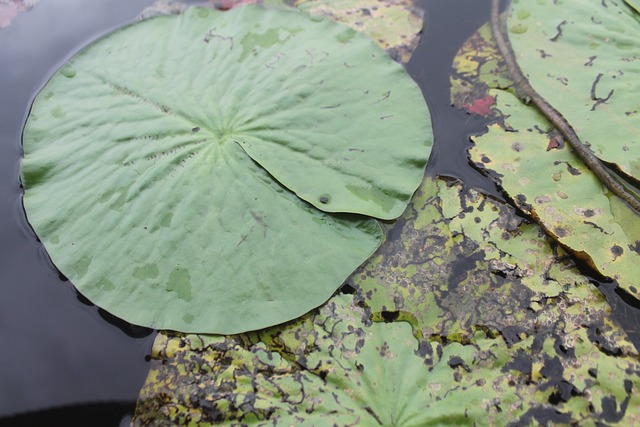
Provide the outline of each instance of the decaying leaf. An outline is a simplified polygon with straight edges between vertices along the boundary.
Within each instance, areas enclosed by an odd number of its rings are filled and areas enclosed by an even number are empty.
[[[79,53],[54,76],[37,97],[24,131],[24,157],[21,168],[26,215],[58,268],[93,302],[119,317],[144,326],[188,332],[235,333],[277,324],[301,315],[327,300],[344,279],[376,249],[383,236],[374,218],[391,219],[401,214],[422,178],[432,139],[429,114],[419,89],[402,68],[368,38],[347,27],[290,9],[265,9],[248,4],[225,12],[195,7],[178,16],[157,16],[112,33]]]
[[[491,31],[489,25],[485,24],[468,39],[459,50],[453,62],[454,73],[450,76],[451,88],[451,96],[454,107],[465,109],[473,113],[486,116],[491,115],[491,106],[495,100],[488,93],[488,88],[508,88],[512,83],[499,52],[491,39]],[[479,105],[486,107],[479,112],[475,107]]]
[[[456,184],[426,179],[403,216],[389,229],[387,241],[327,305],[296,322],[247,335],[221,338],[164,334],[155,342],[153,368],[141,394],[134,425],[150,425],[178,420],[211,423],[235,422],[248,425],[390,425],[390,413],[396,425],[529,425],[534,424],[631,425],[640,421],[638,390],[640,384],[638,351],[613,319],[611,307],[595,287],[577,271],[561,246],[555,245],[538,225],[517,214],[514,208]],[[510,87],[494,50],[487,50],[494,60],[482,56],[484,38],[475,35],[476,47],[465,45],[466,54],[457,61],[468,68],[453,79],[468,84],[452,88],[457,104],[479,114],[497,113],[503,129],[518,122],[516,115],[505,118],[500,112],[508,91],[488,92],[488,87]],[[388,395],[391,388],[402,385],[408,371],[415,379],[408,386],[414,393],[408,398],[404,389],[393,389],[403,400]],[[407,371],[390,377],[377,373],[382,360],[391,375],[398,360],[407,365]],[[618,222],[626,220],[629,210],[612,200],[612,209]],[[403,321],[412,325],[413,339],[409,336]],[[637,236],[636,228],[625,228],[628,236]],[[568,164],[561,164],[563,173],[572,176]],[[417,367],[415,358],[421,359],[427,373]],[[479,161],[490,165],[491,158],[479,156]],[[550,150],[567,152],[559,143]],[[529,133],[543,134],[546,128],[533,129]],[[368,392],[373,391],[386,399],[382,402]],[[473,80],[479,74],[487,78],[483,81]],[[372,344],[385,351],[370,351]],[[406,404],[399,411],[396,401]]]
[[[171,419],[186,423],[221,423],[234,421],[249,425],[313,425],[317,426],[398,425],[426,425],[436,417],[464,420],[464,407],[460,404],[455,410],[449,401],[439,401],[434,397],[446,394],[446,387],[457,397],[463,397],[477,405],[481,403],[482,393],[480,389],[458,394],[454,392],[459,386],[451,379],[458,368],[448,364],[453,359],[467,365],[460,355],[472,363],[473,348],[456,345],[441,355],[433,366],[424,365],[418,345],[407,322],[371,323],[365,309],[358,306],[349,295],[334,297],[315,314],[296,323],[294,327],[270,332],[268,344],[258,341],[259,336],[234,338],[209,338],[198,336],[163,336],[156,341],[154,352],[159,358],[167,358],[168,365],[152,375],[157,382],[142,393],[139,410],[144,414],[134,424],[152,424]],[[161,395],[172,396],[163,407],[155,408]],[[183,372],[173,369],[175,361],[181,366],[198,368]],[[167,395],[167,388],[177,393]],[[275,351],[273,344],[278,345],[280,351]],[[198,400],[198,406],[189,404]],[[183,413],[181,406],[189,409]]]
[[[514,2],[507,23],[510,39],[519,64],[535,89],[567,119],[583,142],[589,145],[594,154],[635,179],[640,179],[640,102],[637,95],[640,91],[640,15],[622,0],[592,1],[569,0],[561,2]]]
[[[508,79],[506,69],[496,55],[487,25],[482,27],[460,50],[454,63],[458,70],[452,79],[452,96],[456,105],[462,107],[488,97],[495,101],[490,115],[499,121],[488,129],[490,133],[474,138],[478,145],[470,151],[471,157],[478,167],[492,174],[516,205],[542,225],[544,229],[568,250],[600,274],[616,279],[621,287],[636,298],[640,295],[636,281],[640,243],[638,234],[627,231],[637,228],[638,219],[636,214],[614,196],[608,193],[591,173],[563,142],[561,137],[533,107],[525,105],[513,95],[512,83]],[[595,125],[603,135],[610,127],[612,136],[621,122],[604,118]],[[529,19],[529,13],[513,11],[510,23]],[[631,144],[626,152],[629,160],[640,151]],[[565,94],[565,103],[577,98]],[[551,69],[566,70],[556,63]],[[615,114],[604,106],[609,116]],[[579,134],[586,125],[576,128]],[[498,82],[496,75],[506,77]],[[575,56],[582,52],[578,45]],[[574,42],[584,44],[586,38]],[[512,28],[511,37],[517,37]],[[544,57],[541,63],[552,59]],[[566,110],[576,110],[565,105]],[[591,70],[591,64],[583,67]],[[503,90],[488,90],[492,87]],[[475,56],[468,52],[478,52]]]
[[[419,36],[423,26],[423,11],[415,5],[413,0],[294,0],[294,6],[315,16],[326,18],[345,24],[370,37],[398,61],[404,63],[408,62],[419,41]]]
[[[154,346],[152,368],[139,400],[133,425],[180,423],[263,425],[510,425],[556,423],[590,425],[601,423],[627,425],[640,421],[638,388],[640,384],[638,353],[614,321],[608,303],[561,252],[553,252],[539,227],[518,217],[512,208],[455,184],[425,180],[408,210],[391,229],[389,242],[323,307],[296,321],[259,332],[229,337],[161,333]]]
[[[640,296],[636,280],[640,273],[640,242],[623,230],[638,221],[634,216],[626,216],[630,223],[622,223],[612,214],[610,196],[604,193],[601,184],[573,154],[568,148],[547,150],[552,135],[548,135],[549,123],[534,110],[524,105],[510,93],[503,91],[490,91],[497,99],[497,109],[505,115],[505,128],[497,124],[491,126],[487,134],[474,138],[477,144],[470,152],[472,160],[480,166],[498,172],[500,184],[512,197],[515,204],[538,221],[556,240],[599,273],[618,280],[619,285],[636,297]],[[618,210],[633,213],[625,206],[619,206]]]

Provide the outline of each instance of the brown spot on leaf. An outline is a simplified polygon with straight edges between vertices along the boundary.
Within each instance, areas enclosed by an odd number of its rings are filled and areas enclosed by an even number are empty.
[[[556,137],[549,139],[549,143],[546,149],[546,151],[550,151],[552,149],[557,149],[562,148],[562,141],[558,138],[554,138]]]
[[[567,168],[567,169],[571,175],[578,176],[576,175],[581,175],[582,172],[578,169],[573,167],[572,165],[567,162],[561,161],[554,161],[554,165],[558,165],[563,163],[566,164]]]
[[[542,204],[550,202],[552,200],[551,196],[547,195],[540,195],[535,198],[535,202],[538,204]]]
[[[568,231],[563,228],[559,227],[555,227],[553,230],[554,233],[557,237],[562,238],[568,235]]]
[[[618,245],[613,245],[610,250],[614,256],[614,260],[616,259],[624,253],[623,248]]]

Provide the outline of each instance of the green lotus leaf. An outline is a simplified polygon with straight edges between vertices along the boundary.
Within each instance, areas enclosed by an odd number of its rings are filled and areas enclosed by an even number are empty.
[[[326,300],[352,271],[375,250],[382,238],[377,222],[349,212],[380,218],[398,217],[421,180],[432,138],[428,112],[419,89],[406,73],[369,39],[344,26],[296,12],[245,6],[223,12],[194,7],[177,16],[157,16],[117,31],[82,50],[49,81],[35,101],[24,131],[24,158],[21,167],[26,215],[56,265],[91,301],[131,323],[190,332],[235,333],[276,324],[297,317]]]
[[[508,19],[509,35],[518,63],[534,88],[567,119],[583,142],[589,144],[591,149],[599,158],[616,165],[618,169],[636,179],[640,179],[640,102],[637,95],[640,91],[640,14],[620,0],[601,2],[586,2],[579,0],[568,0],[561,2],[514,2]]]
[[[640,13],[640,0],[623,0],[638,13]]]

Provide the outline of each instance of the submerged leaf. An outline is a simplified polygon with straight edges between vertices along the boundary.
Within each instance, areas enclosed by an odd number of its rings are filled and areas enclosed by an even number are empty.
[[[362,270],[378,272],[376,277],[357,272],[343,291],[354,295],[338,294],[321,308],[293,322],[262,331],[230,337],[161,333],[154,344],[152,366],[138,403],[133,425],[184,424],[302,425],[335,426],[372,425],[422,426],[427,425],[529,425],[536,422],[631,425],[638,421],[640,398],[635,391],[640,385],[638,354],[612,318],[612,310],[592,285],[567,260],[551,251],[537,225],[524,223],[510,207],[463,188],[426,179],[410,208],[390,231],[398,239],[381,248]],[[463,256],[471,257],[476,268],[465,270]],[[382,294],[393,295],[383,308],[380,304]],[[430,306],[423,301],[434,293]],[[412,329],[403,320],[411,320]]]
[[[451,86],[451,96],[453,105],[460,109],[464,108],[473,113],[481,115],[491,115],[490,108],[495,101],[487,92],[488,88],[508,88],[512,83],[497,47],[493,44],[489,24],[484,24],[460,48],[453,61],[453,72],[450,78]],[[479,104],[488,106],[485,110],[477,111],[474,107]]]
[[[389,219],[400,215],[421,179],[432,141],[429,115],[419,90],[403,69],[367,38],[346,27],[296,12],[245,6],[225,12],[193,7],[180,16],[158,16],[118,31],[84,49],[52,78],[36,100],[24,131],[25,158],[21,166],[27,216],[57,266],[91,301],[132,323],[187,332],[233,333],[269,326],[294,318],[325,301],[348,274],[373,252],[381,240],[381,231],[375,220],[332,212],[348,212]]]

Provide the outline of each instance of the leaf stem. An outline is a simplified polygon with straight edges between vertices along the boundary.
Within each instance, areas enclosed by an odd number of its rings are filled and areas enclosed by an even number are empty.
[[[500,16],[500,0],[492,0],[490,24],[493,36],[499,50],[504,59],[509,72],[514,82],[516,93],[525,103],[533,103],[538,109],[560,132],[579,158],[583,161],[589,170],[611,191],[623,200],[640,214],[640,201],[630,192],[608,171],[600,160],[580,139],[568,121],[535,90],[524,75],[517,62],[506,31],[503,31]]]

